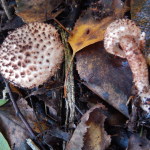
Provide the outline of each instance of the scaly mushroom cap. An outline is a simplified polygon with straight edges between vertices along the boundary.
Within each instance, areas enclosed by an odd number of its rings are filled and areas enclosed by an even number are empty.
[[[51,25],[42,23],[32,23],[25,25],[22,27],[17,29],[9,34],[4,41],[0,48],[0,71],[3,76],[8,80],[13,83],[24,88],[31,88],[36,87],[43,84],[46,80],[54,75],[60,66],[63,60],[63,47],[59,38],[59,36],[56,29]]]
[[[140,28],[136,26],[136,24],[132,21],[128,19],[120,19],[111,23],[107,28],[105,33],[104,44],[105,49],[110,53],[114,55],[116,55],[120,57],[124,58],[126,57],[124,51],[123,52],[119,45],[121,37],[128,36],[132,36],[136,42],[140,49],[142,49],[144,47],[145,41],[145,35],[144,31],[142,34]]]

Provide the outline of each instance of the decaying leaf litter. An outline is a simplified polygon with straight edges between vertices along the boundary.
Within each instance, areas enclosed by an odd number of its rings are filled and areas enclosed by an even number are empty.
[[[0,39],[2,44],[5,39],[22,26],[34,22],[38,22],[53,26],[58,32],[64,51],[64,57],[63,62],[57,66],[58,70],[50,79],[43,79],[45,84],[37,83],[33,89],[23,88],[21,84],[16,84],[5,75],[5,79],[1,75],[0,82],[1,83],[0,90],[0,119],[1,123],[0,130],[1,133],[0,140],[4,146],[0,145],[0,149],[40,149],[44,150],[51,149],[58,150],[62,149],[73,150],[78,150],[82,149],[91,150],[95,150],[140,149],[149,150],[150,140],[149,132],[150,122],[149,116],[140,107],[140,101],[136,87],[133,81],[134,78],[127,59],[111,55],[106,50],[103,43],[105,32],[108,26],[117,19],[127,19],[134,20],[137,25],[141,28],[142,32],[145,32],[146,45],[142,50],[149,65],[149,35],[150,31],[149,22],[150,24],[149,14],[150,0],[105,0],[71,1],[59,0],[55,1],[49,0],[43,1],[35,0],[31,1],[23,0],[1,0],[0,12],[1,20],[1,26]],[[26,54],[20,60],[25,60],[25,66],[29,65],[30,55],[32,56],[34,65],[39,64],[39,68],[44,61],[52,63],[56,60],[55,57],[58,53],[53,55],[53,59],[45,59],[44,51],[47,47],[51,47],[55,35],[50,35],[51,42],[47,43],[41,47],[43,53],[40,54],[36,53],[42,41],[46,40],[47,34],[37,31],[33,27],[34,35],[34,42],[43,34],[42,40],[32,50],[31,54]],[[19,45],[20,51],[27,51],[32,44],[31,42],[27,48],[28,42],[23,40],[24,46]],[[15,70],[18,66],[14,66],[17,59],[12,57],[12,68]],[[4,47],[1,55],[2,61],[7,59],[7,55],[4,54]],[[0,66],[11,66],[6,61]],[[20,74],[24,79],[26,71],[24,75],[21,70]],[[7,73],[6,69],[0,74]],[[32,66],[32,73],[36,71]],[[28,38],[28,30],[25,37]],[[13,76],[12,69],[11,72],[9,75]],[[34,74],[34,78],[40,74]],[[16,46],[12,45],[11,50]],[[42,70],[38,73],[46,72]],[[15,39],[12,35],[12,41]],[[46,68],[51,66],[42,66]],[[14,49],[17,51],[18,47]],[[17,55],[15,52],[13,55]],[[29,78],[30,74],[28,70]]]

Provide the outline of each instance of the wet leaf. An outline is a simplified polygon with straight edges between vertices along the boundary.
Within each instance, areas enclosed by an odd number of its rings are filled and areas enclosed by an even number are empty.
[[[115,17],[120,17],[123,15],[119,16],[120,14],[124,14],[123,3],[122,4],[121,0],[104,0],[100,1],[98,1],[98,3],[92,5],[94,5],[93,7],[91,6],[87,11],[83,13],[76,23],[71,35],[68,40],[72,48],[74,53],[89,45],[97,42],[103,40],[106,27],[114,20],[115,20]]]
[[[10,144],[11,148],[15,150],[24,148],[24,150],[27,150],[28,146],[26,143],[26,138],[30,137],[29,136],[29,134],[24,125],[22,121],[16,116],[15,111],[12,105],[12,103],[8,103],[8,104],[2,107],[0,107],[0,120],[1,124],[0,129],[1,130],[5,132],[6,137],[8,140]],[[20,109],[24,116],[31,126],[33,129],[34,125],[35,120],[36,122],[35,116],[33,112],[33,109],[27,104],[26,100],[22,99],[21,99],[17,101],[17,103]]]
[[[150,14],[149,16],[150,12],[150,0],[142,0],[144,1],[138,0],[132,0],[131,3],[131,18],[136,22],[139,27],[140,25],[141,30],[146,33],[146,46],[144,50],[144,52],[150,66]]]
[[[132,80],[132,74],[130,70],[130,68],[126,59],[122,59],[118,57],[115,57],[111,55],[106,52],[103,46],[103,42],[98,42],[85,48],[81,51],[76,54],[76,61],[77,59],[76,65],[78,73],[80,77],[84,81],[83,83],[91,90],[96,94],[102,98],[108,103],[112,106],[114,107],[127,117],[128,115],[128,110],[126,104],[126,103],[128,99],[131,94]]]
[[[144,137],[141,137],[137,134],[132,134],[134,135],[130,135],[132,136],[130,137],[127,150],[149,150],[150,148],[150,141]]]
[[[56,1],[50,0],[34,0],[30,1],[26,0],[17,0],[16,3],[17,3],[16,14],[21,17],[24,21],[25,22],[29,23],[30,22],[41,22],[46,21],[46,20],[51,18],[52,14],[50,13],[64,0],[54,0]]]
[[[8,100],[2,99],[0,99],[0,106],[2,106],[8,102]]]
[[[1,89],[0,98],[1,96],[0,101],[0,106],[2,106],[7,103],[9,98],[7,94],[8,93],[6,87],[2,85],[1,84]]]
[[[8,144],[8,143],[0,131],[0,150],[10,150],[10,148]]]
[[[78,125],[74,132],[72,137],[68,144],[66,149],[69,150],[105,150],[109,145],[111,141],[109,134],[108,136],[104,128],[104,122],[106,118],[106,117],[102,112],[101,110],[106,110],[103,105],[99,104],[93,107],[82,116],[81,121]]]

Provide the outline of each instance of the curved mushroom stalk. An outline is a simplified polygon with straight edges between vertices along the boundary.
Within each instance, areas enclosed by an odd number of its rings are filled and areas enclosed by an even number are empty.
[[[120,43],[121,48],[124,50],[125,54],[129,64],[132,71],[134,81],[135,85],[138,90],[138,94],[140,97],[142,102],[141,105],[142,109],[149,113],[150,109],[150,103],[147,102],[150,100],[149,79],[148,78],[148,69],[146,61],[141,51],[137,45],[137,44],[132,36],[125,36],[121,38]]]
[[[133,76],[133,81],[138,91],[138,95],[140,96],[141,100],[141,108],[147,112],[148,113],[150,113],[150,105],[149,101],[150,97],[149,78],[148,77],[148,69],[146,61],[141,51],[145,44],[145,33],[141,33],[141,30],[137,27],[133,21],[126,19],[120,19],[110,24],[107,29],[105,34],[104,45],[105,49],[110,53],[121,57],[125,57],[127,59],[131,69]]]

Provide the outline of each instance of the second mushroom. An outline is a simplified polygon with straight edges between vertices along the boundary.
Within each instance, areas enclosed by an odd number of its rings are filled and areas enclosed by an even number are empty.
[[[136,26],[136,24],[132,21],[128,19],[119,19],[110,24],[107,28],[105,33],[104,44],[106,51],[117,56],[127,59],[131,69],[133,76],[133,81],[138,91],[138,94],[141,100],[141,108],[149,114],[150,114],[150,90],[149,86],[148,69],[146,61],[143,55],[141,50],[144,48],[145,44],[145,33],[141,32],[140,28]]]

